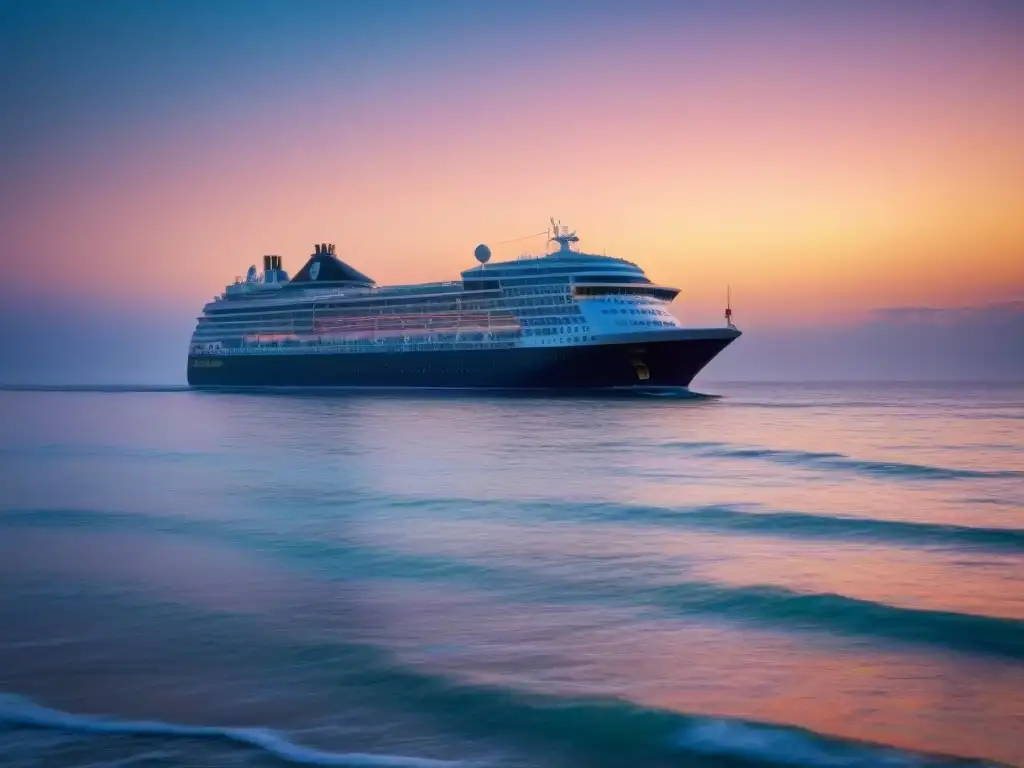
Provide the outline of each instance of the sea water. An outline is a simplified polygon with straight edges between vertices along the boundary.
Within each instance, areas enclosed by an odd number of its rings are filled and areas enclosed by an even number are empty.
[[[1024,765],[1024,388],[1005,385],[721,385],[704,385],[705,396],[598,398],[340,394],[213,394],[182,390],[2,391],[0,401],[0,762],[5,766],[445,766],[940,765],[968,761]]]

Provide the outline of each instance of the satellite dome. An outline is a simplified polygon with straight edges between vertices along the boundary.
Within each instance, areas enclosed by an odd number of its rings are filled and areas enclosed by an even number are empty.
[[[488,246],[484,244],[480,244],[475,249],[474,253],[476,260],[483,264],[487,263],[491,256],[491,252]]]

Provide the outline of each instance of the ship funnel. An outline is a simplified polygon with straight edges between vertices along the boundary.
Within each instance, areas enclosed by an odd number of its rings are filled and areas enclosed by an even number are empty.
[[[268,255],[263,255],[263,268],[264,272],[274,269],[274,256]]]

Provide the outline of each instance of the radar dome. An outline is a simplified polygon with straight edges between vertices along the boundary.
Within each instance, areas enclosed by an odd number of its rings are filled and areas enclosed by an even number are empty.
[[[484,264],[488,262],[491,256],[491,252],[488,246],[481,244],[476,247],[474,254],[477,260],[482,264]]]

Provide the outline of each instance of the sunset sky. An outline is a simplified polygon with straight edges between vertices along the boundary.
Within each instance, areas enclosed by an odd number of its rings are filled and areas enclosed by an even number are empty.
[[[294,274],[317,241],[337,242],[339,255],[382,283],[450,279],[471,264],[474,245],[489,242],[499,259],[544,248],[544,238],[492,245],[544,229],[551,215],[578,229],[584,248],[636,260],[653,279],[682,288],[676,313],[695,322],[714,322],[731,283],[740,326],[770,328],[862,321],[883,307],[975,307],[1024,297],[1024,2],[655,2],[382,0],[378,2],[0,0],[0,205],[5,300],[16,304],[46,285],[46,299],[88,309],[179,313],[190,322],[204,302],[265,253],[279,253]]]

